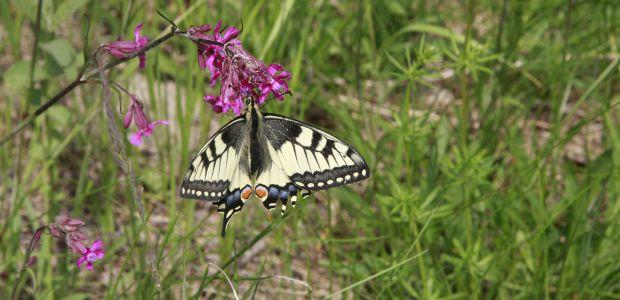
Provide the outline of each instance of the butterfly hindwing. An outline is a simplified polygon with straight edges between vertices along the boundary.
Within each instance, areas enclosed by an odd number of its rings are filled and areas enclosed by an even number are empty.
[[[306,198],[310,193],[309,191],[302,189],[293,183],[282,168],[278,158],[277,153],[271,145],[267,143],[268,151],[271,159],[269,164],[256,180],[255,191],[257,198],[262,201],[263,204],[266,209],[271,210],[276,209],[278,201],[281,203],[281,213],[284,213],[290,203],[293,208],[296,204],[298,195],[300,191],[302,198]]]
[[[186,198],[214,201],[218,211],[224,214],[224,220],[222,228],[222,236],[224,236],[226,227],[232,216],[241,210],[245,201],[252,195],[251,181],[247,171],[248,167],[242,158],[243,154],[243,143],[247,143],[246,120],[243,116],[231,121],[215,133],[192,160],[181,185],[180,196]]]
[[[225,235],[225,231],[233,215],[241,211],[246,201],[249,199],[253,192],[249,175],[247,173],[244,168],[235,168],[234,174],[231,179],[230,187],[229,188],[222,198],[212,204],[217,206],[217,211],[224,215],[221,234],[223,238]]]
[[[281,116],[272,114],[264,114],[265,134],[275,154],[272,158],[292,183],[302,189],[311,190],[321,190],[363,180],[370,176],[368,166],[358,151],[343,141],[329,134],[306,123]]]

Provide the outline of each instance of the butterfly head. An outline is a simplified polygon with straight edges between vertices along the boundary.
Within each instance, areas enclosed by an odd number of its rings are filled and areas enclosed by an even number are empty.
[[[259,119],[263,116],[260,110],[260,105],[252,98],[247,98],[245,101],[246,106],[245,113],[246,119],[250,120],[255,119]]]
[[[251,97],[249,97],[244,100],[245,113],[247,114],[251,113],[252,110],[258,109],[258,105],[255,100]]]

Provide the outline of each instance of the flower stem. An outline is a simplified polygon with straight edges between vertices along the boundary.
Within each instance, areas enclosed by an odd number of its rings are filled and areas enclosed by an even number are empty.
[[[103,89],[103,102],[108,124],[108,132],[112,140],[114,147],[114,157],[120,169],[129,176],[129,186],[133,199],[134,205],[138,210],[142,229],[146,228],[146,222],[141,190],[138,185],[133,167],[126,154],[125,142],[121,135],[120,130],[116,121],[116,115],[112,107],[110,89],[110,82],[106,72],[106,66],[104,66],[100,56],[96,55],[95,57],[98,67],[99,74]],[[146,258],[147,262],[151,268],[152,274],[156,284],[157,289],[161,291],[161,281],[157,267],[155,263],[155,253],[147,253]],[[156,248],[150,246],[151,243],[147,233],[146,237],[147,251],[151,251]]]
[[[18,295],[21,289],[22,285],[23,277],[27,268],[29,267],[29,263],[31,255],[34,250],[38,244],[40,240],[41,236],[43,232],[48,226],[42,226],[36,229],[27,247],[23,263],[18,276],[17,280],[13,286],[11,294],[13,299],[18,299]]]
[[[84,73],[79,74],[77,78],[64,87],[49,100],[37,108],[34,113],[30,115],[24,120],[7,135],[0,139],[0,147],[5,144],[28,126],[39,116],[61,100],[65,96],[75,89],[78,86],[86,82],[91,77],[98,73],[98,67],[95,66]],[[147,52],[175,36],[181,36],[189,39],[195,42],[224,46],[219,42],[191,37],[185,31],[179,30],[173,30],[160,38],[150,43],[139,51],[121,59],[117,59],[107,64],[103,67],[104,71],[110,69],[120,64]],[[94,57],[101,49],[95,50]]]

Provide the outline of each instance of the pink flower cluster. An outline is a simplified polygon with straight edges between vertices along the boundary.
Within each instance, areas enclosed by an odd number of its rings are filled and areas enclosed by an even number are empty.
[[[130,95],[131,101],[127,112],[124,117],[123,124],[124,128],[128,128],[132,122],[138,127],[138,131],[130,135],[130,142],[135,146],[140,146],[143,142],[143,137],[147,137],[152,135],[154,127],[157,125],[168,125],[170,121],[164,120],[156,121],[151,123],[148,117],[145,113],[143,109],[143,105],[136,95]]]
[[[147,37],[141,35],[142,23],[139,23],[134,30],[134,41],[118,41],[112,42],[102,45],[102,48],[110,54],[118,59],[122,59],[139,51],[148,44],[149,40]],[[146,64],[146,55],[143,53],[138,56],[140,61],[139,68],[144,68]]]
[[[241,43],[237,38],[241,32],[236,28],[231,26],[223,30],[221,20],[213,27],[208,24],[191,27],[187,30],[186,34],[197,43],[198,53],[198,64],[201,69],[208,69],[211,75],[210,85],[214,87],[219,78],[221,83],[219,96],[208,95],[204,96],[204,100],[211,105],[214,111],[218,113],[224,113],[232,110],[237,116],[243,112],[245,100],[251,100],[261,106],[271,96],[282,101],[285,94],[289,92],[287,81],[291,78],[291,74],[283,69],[282,65],[276,64],[266,65],[244,49]],[[138,131],[130,135],[130,141],[135,147],[143,144],[143,138],[152,135],[155,126],[170,124],[166,120],[150,122],[143,109],[142,102],[134,95],[130,95],[131,101],[123,122],[124,128],[128,128],[132,122],[138,127]],[[134,33],[134,41],[116,41],[102,45],[103,49],[116,58],[124,58],[141,51],[148,43],[148,38],[141,35],[142,23],[136,26]],[[145,66],[146,60],[145,53],[139,55],[141,68]],[[205,41],[212,41],[217,43],[210,43]]]
[[[253,99],[259,106],[266,101],[269,94],[280,100],[284,99],[283,95],[289,92],[287,81],[291,78],[291,74],[283,69],[282,65],[274,64],[267,66],[244,49],[240,41],[235,38],[241,33],[236,27],[229,27],[221,33],[221,20],[213,29],[213,34],[209,34],[211,26],[207,24],[190,28],[186,33],[195,38],[220,42],[223,46],[198,42],[198,64],[203,70],[208,68],[211,74],[210,85],[214,86],[218,78],[221,80],[220,95],[216,96],[208,95],[204,97],[205,101],[210,104],[215,112],[222,113],[232,110],[236,115],[240,115],[243,109],[245,99]]]
[[[51,235],[56,238],[63,239],[69,249],[76,253],[81,255],[76,262],[78,269],[82,264],[86,263],[86,268],[92,271],[94,261],[104,258],[105,251],[101,240],[95,240],[90,248],[84,245],[84,243],[88,238],[87,234],[80,228],[85,225],[84,221],[77,219],[73,219],[66,216],[58,216],[55,221],[47,227]]]

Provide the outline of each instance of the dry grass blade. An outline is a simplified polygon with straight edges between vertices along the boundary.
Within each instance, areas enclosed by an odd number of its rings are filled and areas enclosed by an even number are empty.
[[[376,278],[385,274],[400,267],[426,253],[426,249],[425,251],[417,254],[398,263],[390,267],[372,275],[364,279],[352,284],[325,297],[325,299],[333,298],[334,297],[354,288]]]
[[[220,267],[213,263],[209,262],[208,263],[208,264],[214,266],[218,271],[224,275],[233,293],[235,299],[238,300],[239,300],[237,293],[231,280],[224,270],[223,271]]]

